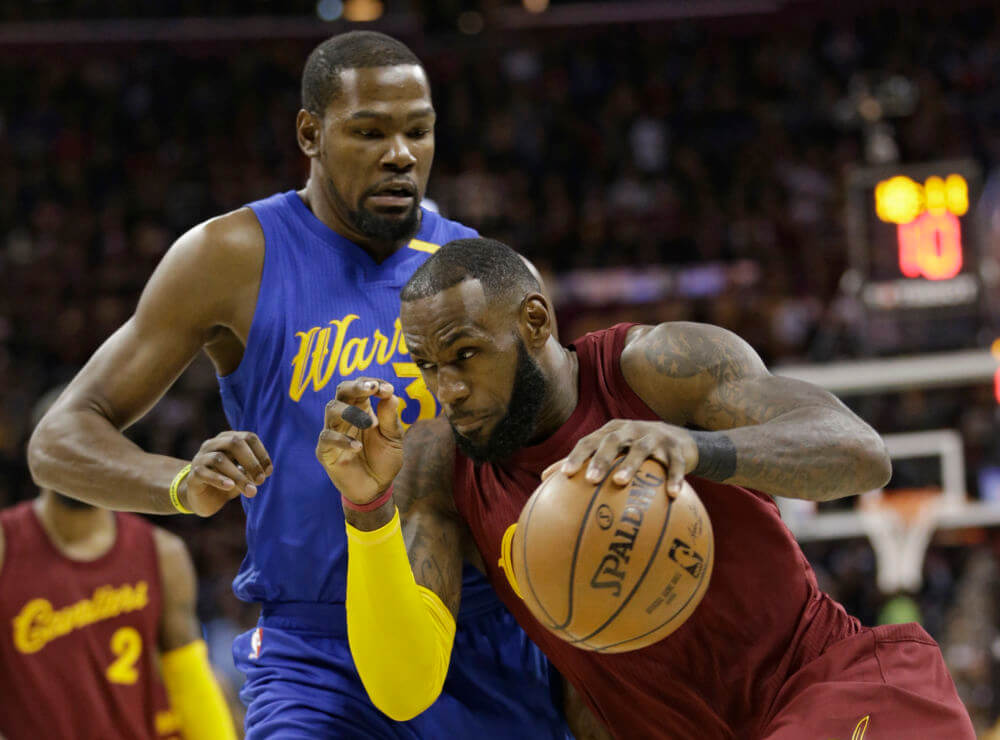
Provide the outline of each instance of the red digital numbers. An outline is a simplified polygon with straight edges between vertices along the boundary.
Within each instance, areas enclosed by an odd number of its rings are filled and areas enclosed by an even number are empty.
[[[964,177],[953,173],[944,178],[935,175],[927,178],[922,184],[904,175],[897,175],[879,182],[874,190],[876,216],[883,222],[897,224],[900,272],[907,278],[925,278],[929,280],[946,280],[954,277],[961,271],[963,264],[963,250],[960,218],[969,210],[969,187]]]
[[[930,280],[945,280],[956,276],[963,266],[963,255],[960,223],[957,216],[948,211],[938,213],[925,212],[909,222],[898,225],[899,265],[903,275],[910,278],[923,277]]]

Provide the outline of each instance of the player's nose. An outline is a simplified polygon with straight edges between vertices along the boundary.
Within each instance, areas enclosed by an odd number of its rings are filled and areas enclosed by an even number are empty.
[[[438,373],[436,394],[440,402],[456,412],[460,413],[457,408],[469,395],[469,386],[459,374],[446,368],[441,368]]]
[[[390,145],[382,159],[382,166],[395,172],[404,172],[408,171],[414,167],[417,161],[405,136],[399,135],[390,138]]]

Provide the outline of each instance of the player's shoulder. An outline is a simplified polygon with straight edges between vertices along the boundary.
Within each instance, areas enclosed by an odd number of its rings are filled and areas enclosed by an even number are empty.
[[[745,341],[732,331],[716,325],[689,321],[675,321],[649,325],[637,325],[630,328],[627,335],[625,346],[626,350],[642,349],[662,344],[680,347],[687,346],[694,355],[700,348],[723,347],[731,345],[748,346]]]
[[[157,310],[145,315],[170,324],[181,321],[177,316],[196,315],[198,322],[210,325],[227,324],[253,304],[263,271],[264,259],[264,235],[259,222],[251,209],[244,207],[198,224],[179,237],[170,248],[151,279],[139,308],[152,301]]]
[[[245,262],[258,262],[263,256],[265,241],[264,233],[256,214],[248,207],[242,207],[233,211],[211,218],[195,226],[179,238],[172,249],[185,252],[189,256],[203,262],[226,262],[232,267]]]
[[[738,367],[750,371],[762,370],[763,366],[755,350],[737,334],[721,326],[698,322],[679,321],[648,325],[638,325],[629,329],[621,359],[623,371],[651,367],[664,375],[688,378],[706,371],[727,367]]]
[[[437,247],[456,239],[479,237],[478,231],[457,221],[451,220],[434,211],[424,208],[422,218],[424,219],[418,240],[422,240],[430,243]]]
[[[0,571],[2,571],[4,561],[7,548],[7,541],[6,530],[9,529],[23,532],[25,528],[25,519],[31,516],[31,502],[27,501],[0,510]]]
[[[157,555],[161,565],[180,559],[189,558],[189,553],[186,545],[181,537],[160,527],[147,523],[150,529]]]

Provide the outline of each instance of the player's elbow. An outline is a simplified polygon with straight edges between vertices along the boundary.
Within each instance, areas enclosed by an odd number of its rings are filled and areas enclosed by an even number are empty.
[[[400,664],[397,670],[375,676],[366,676],[364,671],[358,666],[362,681],[373,704],[385,715],[397,722],[407,721],[416,717],[433,705],[442,691],[446,669],[442,671],[439,666],[422,666],[415,663],[405,666]]]
[[[892,473],[892,464],[887,448],[883,440],[876,432],[872,431],[869,439],[865,440],[862,451],[863,461],[861,468],[864,479],[861,493],[882,488],[890,481]]]
[[[418,716],[432,705],[438,696],[436,694],[431,700],[416,702],[411,700],[389,701],[376,701],[373,697],[373,702],[380,711],[391,719],[397,722],[403,722],[411,720]]]
[[[891,461],[884,442],[874,430],[870,430],[866,433],[858,434],[845,443],[843,449],[845,454],[835,464],[837,470],[843,471],[842,475],[829,475],[829,488],[824,495],[817,497],[817,500],[832,500],[848,496],[858,495],[883,488],[889,481],[892,471]]]
[[[41,488],[49,488],[53,487],[52,473],[54,468],[53,464],[58,455],[55,449],[59,437],[53,433],[52,426],[45,417],[35,428],[28,442],[27,455],[27,461],[30,473],[36,485]]]

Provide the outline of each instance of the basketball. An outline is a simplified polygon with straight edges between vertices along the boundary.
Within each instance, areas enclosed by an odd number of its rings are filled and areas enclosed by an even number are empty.
[[[513,570],[522,598],[534,616],[557,636],[585,650],[613,653],[639,649],[663,639],[680,627],[694,612],[708,588],[713,566],[714,542],[710,520],[700,498],[685,480],[680,495],[672,499],[666,493],[666,471],[658,461],[647,459],[629,484],[620,487],[610,478],[621,457],[602,481],[593,485],[580,473],[571,478],[557,472],[542,482],[525,505],[509,545]]]

